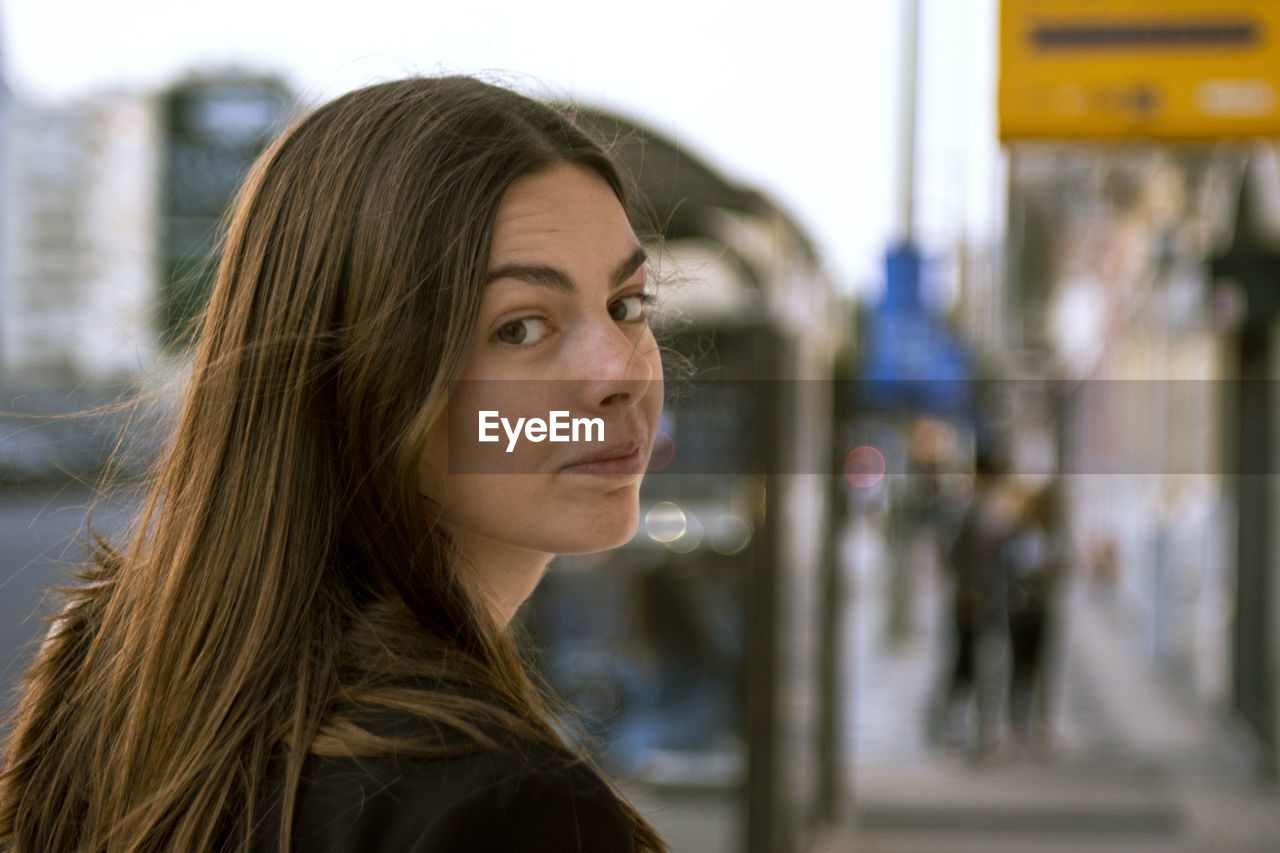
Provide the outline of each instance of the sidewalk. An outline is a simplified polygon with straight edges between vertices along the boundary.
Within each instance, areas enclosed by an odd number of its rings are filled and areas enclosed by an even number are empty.
[[[845,757],[850,761],[848,824],[827,834],[808,853],[1280,853],[1280,790],[1262,785],[1254,775],[1249,743],[1221,721],[1162,684],[1102,605],[1077,588],[1069,591],[1064,606],[1052,750],[1039,758],[1000,753],[982,761],[927,745],[928,708],[946,655],[939,608],[946,602],[936,573],[922,566],[916,575],[914,630],[906,642],[892,647],[884,641],[888,559],[873,532],[850,530],[844,541],[848,622],[843,653],[851,668],[846,677]],[[742,849],[740,807],[733,790],[626,787],[636,805],[654,820],[676,853],[732,853]]]
[[[890,648],[884,641],[884,558],[874,537],[864,532],[849,539],[852,679],[849,688],[851,750],[854,757],[851,833],[824,845],[822,853],[966,853],[1053,853],[1073,851],[1096,853],[1258,853],[1280,851],[1280,793],[1255,781],[1246,744],[1233,739],[1222,722],[1194,709],[1160,682],[1095,602],[1078,590],[1070,590],[1065,603],[1054,748],[1049,756],[1037,759],[1000,753],[978,764],[968,757],[929,750],[925,738],[927,711],[944,655],[938,610],[942,593],[933,571],[918,572],[916,630],[908,643]]]

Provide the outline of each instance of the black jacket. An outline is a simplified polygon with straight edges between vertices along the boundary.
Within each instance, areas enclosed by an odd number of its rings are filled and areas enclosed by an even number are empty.
[[[631,827],[610,789],[591,768],[543,747],[529,746],[502,752],[482,752],[441,760],[401,758],[351,759],[309,757],[304,767],[294,821],[292,850],[301,853],[499,853],[610,853],[634,850]],[[252,853],[278,853],[284,757],[272,765],[276,783],[253,834]]]

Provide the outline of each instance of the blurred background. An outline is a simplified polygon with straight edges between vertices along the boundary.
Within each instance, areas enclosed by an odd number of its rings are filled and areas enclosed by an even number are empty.
[[[484,72],[539,96],[576,101],[635,173],[662,236],[651,248],[666,290],[654,325],[689,374],[671,387],[636,538],[615,553],[559,559],[520,616],[541,651],[537,665],[573,705],[600,758],[678,851],[1280,851],[1280,557],[1275,376],[1280,375],[1280,0],[897,0],[843,6],[808,0],[752,11],[707,0],[612,8],[580,2],[445,8],[383,0],[343,3],[0,0],[0,690],[11,696],[47,613],[44,593],[81,560],[86,509],[108,535],[130,519],[128,495],[98,496],[93,485],[122,433],[132,458],[147,459],[190,354],[182,329],[207,297],[219,219],[253,157],[307,108],[360,85],[411,73]],[[150,394],[129,432],[111,400]]]

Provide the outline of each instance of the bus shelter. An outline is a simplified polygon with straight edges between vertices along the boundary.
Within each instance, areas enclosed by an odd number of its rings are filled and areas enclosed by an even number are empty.
[[[660,302],[654,328],[666,355],[666,394],[662,430],[641,495],[641,526],[633,540],[615,552],[557,559],[525,612],[526,623],[543,650],[542,669],[549,683],[578,710],[578,723],[597,743],[602,760],[615,773],[663,799],[687,796],[715,806],[731,849],[758,852],[808,850],[834,812],[839,796],[837,612],[834,595],[833,497],[838,487],[832,466],[833,370],[843,328],[833,290],[806,235],[778,206],[759,193],[731,183],[676,143],[625,118],[585,111],[636,177],[640,195],[635,229],[648,241]]]

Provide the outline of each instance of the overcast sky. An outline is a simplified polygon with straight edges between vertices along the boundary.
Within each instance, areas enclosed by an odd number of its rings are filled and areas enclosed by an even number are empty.
[[[108,0],[0,0],[0,35],[6,80],[18,96],[49,100],[83,96],[107,87],[160,87],[189,70],[229,65],[282,74],[308,100],[319,101],[366,83],[419,71],[503,71],[536,87],[641,118],[701,155],[732,179],[756,186],[773,196],[810,231],[844,287],[874,287],[884,246],[896,235],[902,0],[785,0],[757,11],[738,0],[654,0],[639,5],[583,0],[436,2],[432,0]],[[916,197],[921,239],[927,251],[945,255],[960,230],[982,242],[999,232],[1002,163],[994,137],[996,0],[921,0],[920,164]]]

